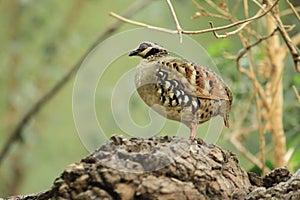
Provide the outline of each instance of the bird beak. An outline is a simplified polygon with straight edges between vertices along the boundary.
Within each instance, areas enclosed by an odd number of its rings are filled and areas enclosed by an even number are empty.
[[[131,51],[129,55],[129,56],[133,56],[138,55],[139,51],[138,49]]]

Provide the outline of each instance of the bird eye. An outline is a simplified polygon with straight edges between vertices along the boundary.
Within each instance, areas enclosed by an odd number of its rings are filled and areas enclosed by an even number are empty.
[[[149,45],[146,43],[142,43],[141,45],[140,43],[139,49],[142,51],[148,48]]]

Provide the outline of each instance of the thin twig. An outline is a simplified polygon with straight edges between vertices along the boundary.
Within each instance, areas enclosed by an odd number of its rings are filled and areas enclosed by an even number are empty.
[[[261,159],[262,166],[261,167],[262,175],[265,175],[266,171],[265,154],[265,140],[264,133],[261,116],[260,102],[259,97],[259,89],[257,86],[256,82],[251,82],[253,83],[255,98],[256,116],[258,125],[259,137],[259,143]],[[252,74],[255,76],[255,73],[253,65],[254,65],[254,60],[252,54],[250,50],[250,56],[248,56],[249,60],[249,63]],[[256,78],[255,80],[258,82]]]
[[[198,31],[183,31],[184,34],[197,34],[209,32],[223,30],[231,28],[248,22],[251,22],[264,16],[277,4],[279,0],[277,0],[272,6],[263,13],[262,14],[257,16],[258,15],[253,16],[253,17],[242,20],[232,23],[228,25],[222,26],[216,28],[206,29]]]
[[[259,146],[261,158],[261,164],[262,164],[260,168],[262,172],[263,175],[265,175],[266,162],[265,161],[265,142],[264,133],[262,127],[261,112],[261,108],[259,96],[260,93],[265,94],[264,92],[260,92],[259,87],[261,85],[257,84],[259,83],[256,77],[256,74],[254,66],[254,60],[253,55],[251,49],[249,49],[248,52],[248,58],[249,68],[251,73],[253,77],[252,82],[254,91],[255,101],[256,116],[258,128],[259,136]],[[248,15],[248,1],[245,0],[244,3],[245,16],[247,17]],[[248,31],[248,37],[247,44],[250,40],[251,36],[252,35],[250,31]],[[262,10],[261,8],[257,13],[256,15],[260,15],[259,14]]]
[[[241,0],[236,0],[232,8],[231,9],[231,14],[232,16],[236,16],[236,13],[240,6],[241,2]]]
[[[35,103],[23,117],[19,123],[17,124],[15,129],[9,134],[9,138],[5,143],[3,148],[1,149],[0,156],[0,165],[4,158],[7,154],[13,143],[21,138],[21,135],[26,124],[31,120],[33,116],[37,114],[40,109],[55,96],[58,92],[71,78],[77,71],[86,57],[97,45],[108,37],[118,29],[123,23],[115,22],[109,26],[91,46],[69,71],[43,96]],[[141,1],[139,0],[129,8],[124,14],[124,16],[130,17],[147,5],[153,1],[147,0]]]
[[[113,12],[110,12],[109,15],[124,22],[138,26],[153,30],[155,30],[171,34],[176,34],[179,32],[176,30],[172,30],[168,29],[155,26],[150,25],[140,22],[139,22],[132,20],[128,19],[125,17],[123,17]]]
[[[271,110],[270,109],[269,105],[267,101],[267,97],[265,95],[263,88],[262,88],[257,80],[253,74],[242,67],[240,63],[240,59],[248,52],[248,50],[257,45],[263,41],[274,35],[275,33],[278,29],[276,27],[272,33],[266,36],[260,38],[255,42],[254,43],[247,46],[240,52],[236,59],[237,65],[238,70],[243,73],[247,75],[253,82],[256,88],[258,88],[259,93],[262,98],[262,101],[264,105],[267,110]]]
[[[291,54],[294,62],[294,67],[297,72],[300,73],[300,54],[292,41],[290,37],[285,29],[283,24],[280,18],[278,13],[275,12],[277,11],[271,10],[272,17],[275,19],[276,23],[276,24],[283,39]],[[270,7],[273,7],[274,3],[273,5]]]
[[[274,101],[276,98],[279,86],[281,83],[280,84],[282,77],[281,79],[281,75],[274,81],[273,85],[273,89],[272,93],[271,102],[268,104],[271,105],[269,110],[266,116],[265,117],[265,121],[266,119],[265,125],[263,129],[263,132],[266,132],[269,128],[271,123],[269,119],[271,119],[271,117],[274,113],[273,112],[277,109],[274,107],[278,106],[274,103]],[[282,74],[283,70],[282,71],[281,69],[280,74]]]
[[[263,168],[263,163],[245,147],[240,140],[242,138],[246,136],[252,132],[258,130],[258,126],[254,123],[250,126],[242,129],[242,125],[244,121],[247,117],[247,115],[249,112],[250,106],[253,98],[251,97],[246,100],[248,100],[245,104],[240,106],[244,109],[236,112],[239,114],[235,114],[238,116],[239,120],[235,123],[234,132],[230,135],[229,140],[239,151],[243,156],[256,166],[261,169]],[[267,166],[265,170],[270,170]]]
[[[297,12],[295,8],[292,3],[288,0],[286,0],[286,2],[289,6],[294,14],[298,20],[299,21],[300,21],[300,17]]]
[[[284,10],[280,12],[280,16],[282,17],[286,15],[293,14],[294,13],[291,9],[287,9],[285,10]],[[294,7],[296,12],[300,11],[300,6],[296,6],[298,7]]]
[[[172,4],[170,0],[167,0],[167,3],[169,8],[174,20],[179,36],[180,40],[180,43],[182,43],[182,29],[177,18],[175,11]]]
[[[205,0],[208,5],[209,5],[221,14],[228,17],[229,19],[231,16],[228,11],[229,10],[224,10],[220,8],[220,6],[215,4],[213,1],[209,0]]]
[[[244,8],[245,18],[248,18],[249,16],[249,11],[248,0],[244,0],[243,3],[244,1]]]
[[[223,19],[228,20],[229,18],[225,16],[216,14],[214,13],[212,13],[208,11],[199,4],[195,1],[197,0],[192,0],[192,1],[194,4],[203,14],[202,14],[198,12],[197,12],[192,16],[192,20],[193,19],[203,16],[207,16]]]
[[[220,38],[227,38],[229,36],[233,35],[237,33],[243,29],[244,29],[246,25],[250,23],[250,22],[250,21],[243,24],[238,28],[235,30],[230,32],[226,32],[226,33],[221,35],[219,34],[215,31],[213,31],[214,36],[219,39]],[[214,22],[209,22],[210,25],[212,29],[214,28],[213,23]]]
[[[258,125],[259,137],[259,145],[260,149],[261,161],[262,165],[260,169],[261,169],[263,175],[265,175],[265,170],[266,166],[265,159],[265,141],[263,129],[262,124],[261,115],[260,104],[259,95],[260,91],[258,85],[259,87],[258,81],[256,77],[256,72],[254,66],[254,60],[253,55],[251,49],[249,49],[248,52],[248,60],[250,71],[250,72],[253,76],[252,82],[254,91],[255,98],[256,116]],[[249,37],[250,37],[251,34],[248,33]],[[265,94],[264,92],[260,92],[263,94]],[[266,99],[263,100],[267,101]],[[274,33],[276,32],[274,31],[273,31]],[[266,97],[261,97],[264,98]]]
[[[240,68],[241,67],[239,63],[239,60],[246,54],[248,50],[257,45],[263,41],[271,37],[275,34],[276,31],[278,31],[278,28],[277,28],[272,31],[274,32],[272,32],[268,35],[260,38],[255,42],[249,45],[242,50],[237,57],[238,68]]]
[[[242,20],[226,25],[214,28],[200,30],[194,31],[187,31],[182,29],[181,33],[184,34],[202,34],[204,33],[216,31],[228,29],[245,23],[250,22],[251,22],[264,16],[277,4],[279,0],[276,0],[276,2],[262,14],[258,16],[254,16],[250,18]],[[150,25],[132,20],[128,19],[125,17],[123,17],[113,12],[109,12],[110,16],[114,17],[124,22],[135,25],[139,26],[153,30],[155,30],[171,34],[178,34],[178,30],[173,30],[159,27]]]
[[[253,1],[257,6],[263,10],[265,10],[266,7],[265,2],[263,2],[261,3],[256,0],[253,0]],[[263,4],[262,5],[262,3],[263,3]]]
[[[230,137],[230,141],[244,156],[254,164],[261,169],[262,168],[262,164],[260,160],[255,156],[250,153],[246,147],[245,149],[245,145],[244,147],[241,142],[235,137]]]
[[[294,67],[297,72],[300,73],[300,54],[297,49],[294,45],[290,37],[287,33],[285,29],[281,26],[279,26],[279,30],[283,39],[285,42],[292,56],[294,63]],[[282,23],[280,19],[279,18],[279,22],[282,26]]]
[[[292,87],[297,98],[300,103],[300,96],[298,91],[295,85],[292,86]]]
[[[291,38],[291,39],[294,45],[296,45],[296,46],[300,44],[300,33],[298,33]],[[284,48],[285,51],[289,51],[289,48],[287,46],[285,46],[281,48]]]

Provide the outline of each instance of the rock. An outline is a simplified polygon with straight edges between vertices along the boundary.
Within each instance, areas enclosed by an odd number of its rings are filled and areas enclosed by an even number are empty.
[[[216,146],[207,144],[200,139],[193,143],[189,140],[176,137],[171,137],[135,138],[127,139],[121,136],[113,136],[108,142],[79,163],[73,164],[64,171],[60,178],[56,180],[52,189],[55,191],[55,198],[70,198],[74,199],[83,197],[82,193],[87,194],[86,191],[92,191],[96,188],[107,192],[98,194],[108,195],[113,199],[237,199],[244,196],[250,192],[251,185],[246,172],[239,165],[235,155]],[[92,196],[97,194],[95,192],[91,192]],[[71,168],[76,171],[70,171]]]
[[[199,199],[203,200],[208,199],[300,199],[300,169],[292,176],[286,167],[275,169],[262,178],[255,174],[250,172],[246,172],[239,166],[237,157],[232,152],[224,150],[215,145],[208,144],[200,139],[193,141],[177,137],[169,137],[135,138],[127,139],[121,136],[112,136],[110,140],[90,155],[82,159],[81,162],[69,165],[66,169],[55,181],[51,189],[37,194],[14,197],[12,197],[18,199],[122,199],[126,200],[133,199]]]
[[[245,199],[249,200],[264,199],[269,200],[267,199],[274,200],[285,199],[296,200],[300,199],[300,169],[294,174],[292,176],[285,166],[274,170],[269,173],[264,177],[262,178],[264,187],[259,187],[255,189],[246,196]]]

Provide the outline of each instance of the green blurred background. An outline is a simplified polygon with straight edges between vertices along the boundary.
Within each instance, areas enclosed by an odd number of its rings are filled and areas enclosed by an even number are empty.
[[[10,133],[21,118],[41,96],[47,92],[78,60],[104,30],[116,20],[107,14],[111,11],[122,13],[136,1],[130,0],[36,0],[1,0],[0,5],[0,58],[1,62],[0,89],[1,93],[0,104],[1,121],[0,128],[0,148],[2,148]],[[72,106],[73,77],[57,95],[47,103],[25,128],[21,140],[14,144],[0,167],[0,196],[4,197],[9,195],[34,193],[49,188],[55,179],[65,169],[67,165],[78,161],[88,154],[77,133],[73,119]],[[230,38],[217,40],[212,33],[191,36],[205,48],[216,63],[221,74],[232,90],[234,95],[234,103],[231,115],[233,123],[238,123],[239,115],[246,105],[250,106],[249,120],[242,122],[247,126],[255,121],[255,108],[254,99],[251,83],[246,77],[238,72],[234,60],[225,59],[222,54],[226,51],[235,55],[241,48],[238,37],[234,36]],[[299,105],[291,88],[292,85],[300,86],[300,76],[294,72],[291,59],[288,58],[284,75],[284,126],[287,138],[287,149],[293,149],[294,153],[289,163],[290,169],[294,171],[299,168],[300,112]],[[115,83],[122,74],[136,65],[139,60],[130,60],[125,56],[114,62],[100,81],[101,91],[97,91],[96,100],[97,115],[103,126],[107,136],[116,133],[122,133],[114,122],[112,114],[104,111],[110,103],[110,96]],[[165,2],[156,0],[134,15],[133,19],[158,26],[174,29],[173,20]],[[179,19],[184,29],[189,30],[198,30],[210,27],[207,22],[214,19],[209,17],[191,20],[191,16],[198,10],[191,1],[178,1],[173,1]],[[130,106],[133,119],[140,125],[147,124],[149,120],[147,108],[135,93]],[[217,144],[238,154],[241,165],[247,170],[255,170],[252,164],[241,155],[237,149],[232,146],[228,140],[229,135],[232,130],[224,129],[221,137]],[[243,140],[251,153],[255,154],[259,153],[258,132],[254,131]],[[266,146],[268,166],[272,169],[272,151],[270,135],[266,134]],[[161,134],[173,135],[178,127],[178,123],[168,121]],[[116,33],[136,27],[124,23]],[[215,27],[229,23],[221,20],[214,20]],[[294,18],[289,15],[283,19],[288,23],[295,23]],[[243,19],[243,14],[238,12],[238,18]],[[121,71],[119,65],[125,66]],[[299,32],[299,26],[294,31]]]

